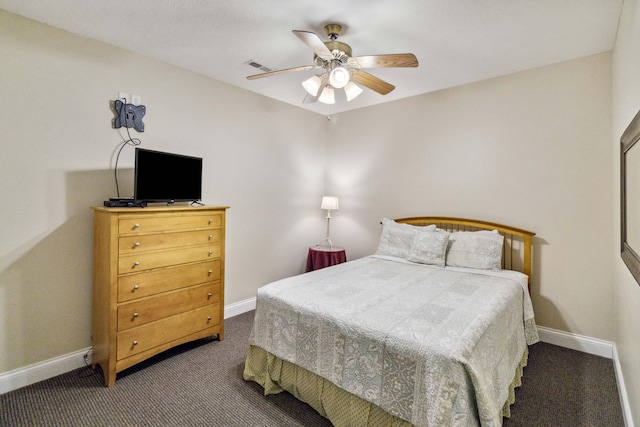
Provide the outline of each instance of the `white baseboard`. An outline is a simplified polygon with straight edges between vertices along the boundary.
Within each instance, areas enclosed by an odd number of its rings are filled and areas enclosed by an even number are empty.
[[[78,351],[20,368],[4,373],[0,374],[0,394],[1,394],[27,386],[79,368],[85,366],[84,356],[90,351],[90,347]]]
[[[616,347],[614,344],[613,349],[613,360],[616,377],[620,399],[622,407],[623,414],[625,425],[627,427],[634,427],[633,417],[631,411],[631,407],[624,380],[621,366],[619,360]]]
[[[571,333],[566,332],[544,327],[537,326],[541,342],[552,344],[571,349],[611,359],[613,356],[613,343],[611,342]]]
[[[87,348],[21,368],[4,373],[0,373],[0,395],[65,373],[85,366],[84,355],[90,352],[91,348]],[[256,303],[256,297],[228,305],[224,309],[224,318],[226,319],[255,309]],[[90,357],[86,363],[91,363]]]
[[[256,307],[256,296],[239,302],[230,304],[225,306],[224,313],[224,317],[225,319],[236,316],[255,309]]]

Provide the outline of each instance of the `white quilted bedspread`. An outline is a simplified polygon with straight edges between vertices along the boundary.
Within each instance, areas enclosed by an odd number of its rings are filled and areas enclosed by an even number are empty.
[[[417,426],[465,426],[469,425],[498,426],[502,424],[500,412],[508,396],[510,385],[528,344],[536,342],[538,337],[524,275],[512,272],[496,272],[432,267],[384,257],[372,256],[274,282],[259,289],[254,327],[251,337],[252,344],[323,377],[346,390]]]

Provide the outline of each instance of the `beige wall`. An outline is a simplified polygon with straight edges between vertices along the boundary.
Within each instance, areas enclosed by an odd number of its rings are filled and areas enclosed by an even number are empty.
[[[620,137],[631,120],[640,109],[640,7],[636,0],[625,0],[613,57],[613,135],[611,149],[613,157],[613,209],[616,214],[615,238],[613,248],[614,307],[616,334],[615,341],[633,417],[636,426],[640,424],[640,332],[640,286],[633,278],[620,257],[620,223],[618,215],[620,205],[619,192],[619,169]]]
[[[91,328],[92,217],[88,208],[115,194],[112,162],[122,135],[109,125],[113,116],[107,103],[121,91],[140,94],[147,108],[146,131],[139,135],[145,147],[205,157],[205,203],[229,205],[226,305],[253,297],[257,288],[269,281],[302,271],[307,246],[324,238],[323,214],[318,208],[320,195],[326,192],[340,196],[341,209],[333,215],[331,236],[337,244],[346,246],[350,260],[371,253],[378,243],[380,218],[422,214],[465,215],[509,224],[536,231],[533,296],[540,325],[617,342],[631,395],[640,400],[640,369],[633,356],[638,354],[638,287],[611,250],[617,251],[617,146],[611,142],[637,110],[635,66],[620,65],[622,52],[639,63],[636,4],[625,2],[626,34],[616,47],[613,130],[611,115],[611,56],[603,54],[335,116],[330,123],[323,117],[103,44],[97,43],[0,11],[0,127],[1,131],[0,192],[6,201],[0,233],[0,373],[89,347]],[[120,162],[122,178],[131,189],[132,149],[127,147]],[[610,278],[614,277],[615,301]]]
[[[611,57],[607,53],[342,114],[332,128],[327,174],[329,191],[341,196],[341,208],[334,221],[333,240],[347,245],[356,257],[376,250],[380,218],[429,214],[468,217],[508,224],[536,232],[532,294],[537,320],[543,326],[606,340],[614,340],[610,250],[614,237],[611,185],[613,158],[609,142],[611,133]]]
[[[269,281],[303,271],[307,246],[324,238],[323,212],[318,208],[324,187],[325,137],[328,122],[320,116],[167,65],[0,11],[0,193],[4,202],[0,226],[0,373],[89,347],[91,332],[92,258],[92,216],[89,206],[102,204],[103,200],[116,194],[111,160],[122,139],[120,131],[110,128],[113,115],[108,104],[122,91],[139,94],[147,108],[144,133],[131,132],[148,148],[202,156],[204,160],[204,202],[228,205],[226,305],[254,297],[257,288]],[[123,197],[132,195],[133,148],[124,148],[119,165]]]

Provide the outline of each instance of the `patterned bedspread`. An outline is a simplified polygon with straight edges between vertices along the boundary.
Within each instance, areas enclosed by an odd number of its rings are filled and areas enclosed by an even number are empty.
[[[502,424],[501,410],[508,397],[510,385],[528,344],[536,342],[538,338],[524,275],[512,272],[494,272],[433,267],[405,262],[387,257],[370,256],[332,267],[274,282],[258,290],[256,314],[250,343],[325,378],[340,387],[417,426],[468,425],[498,426]]]

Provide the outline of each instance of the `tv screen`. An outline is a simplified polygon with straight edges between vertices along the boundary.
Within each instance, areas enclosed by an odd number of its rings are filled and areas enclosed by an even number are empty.
[[[138,148],[136,148],[135,156],[134,189],[134,200],[142,202],[160,202],[197,201],[201,200],[202,180],[202,158]]]

